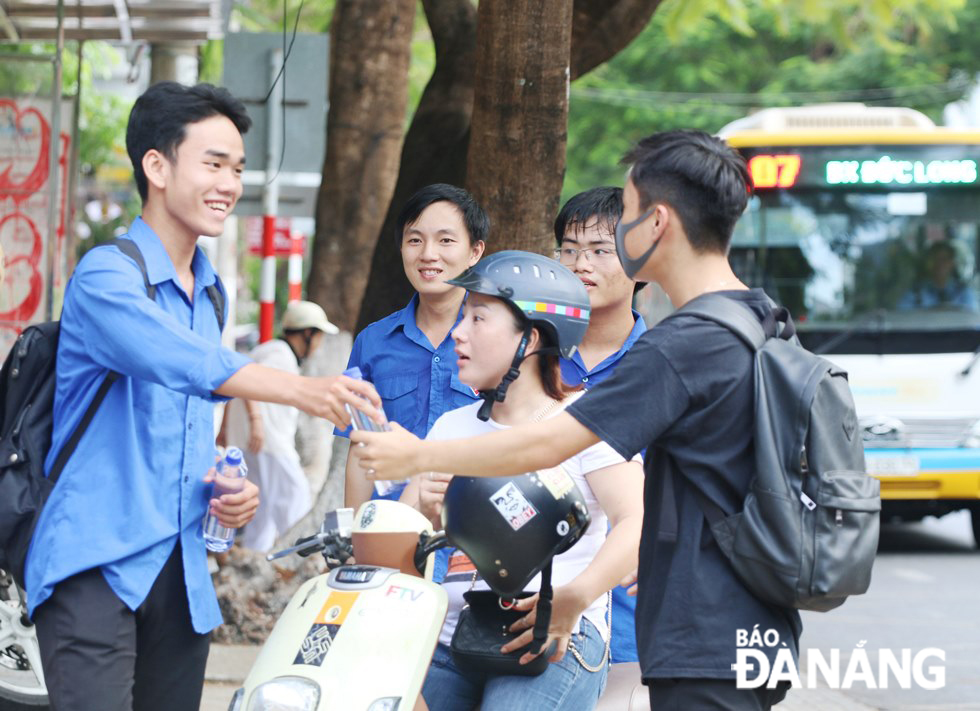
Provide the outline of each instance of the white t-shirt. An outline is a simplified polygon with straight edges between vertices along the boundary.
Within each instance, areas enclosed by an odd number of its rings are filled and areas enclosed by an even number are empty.
[[[309,482],[302,466],[295,442],[298,424],[298,409],[287,405],[255,401],[262,420],[264,439],[261,451],[253,452],[247,448],[251,427],[244,401],[235,398],[226,405],[227,443],[242,448],[248,469],[248,478],[260,488],[263,500],[251,522],[241,532],[240,541],[244,547],[261,551],[271,550],[277,540],[309,512],[313,504]],[[297,358],[288,344],[279,338],[259,345],[249,353],[256,363],[294,374],[300,374]]]
[[[288,405],[254,401],[262,418],[264,438],[263,451],[269,454],[283,458],[298,466],[300,462],[295,441],[298,424],[298,409]],[[257,363],[293,374],[300,372],[296,357],[288,344],[280,339],[273,339],[255,347],[248,355]],[[242,399],[234,399],[227,404],[227,440],[229,444],[246,449],[250,431],[249,417]]]
[[[567,460],[560,465],[575,482],[582,494],[589,511],[591,522],[585,534],[571,549],[553,559],[552,585],[556,588],[573,580],[588,566],[605,540],[607,529],[607,519],[586,479],[586,474],[626,461],[604,442],[599,442]],[[451,552],[447,574],[443,584],[449,598],[448,614],[440,635],[440,643],[449,645],[464,603],[463,593],[471,589],[486,590],[490,587],[479,577],[473,585],[474,565],[462,551],[456,549]],[[426,439],[439,440],[465,438],[510,428],[492,420],[482,421],[476,417],[482,401],[442,414],[434,424]],[[608,633],[606,619],[606,595],[602,595],[590,604],[583,614],[599,631],[604,639]],[[536,591],[540,588],[540,574],[531,580],[525,590]],[[562,405],[570,404],[575,398],[568,397]],[[556,408],[550,416],[562,411]]]

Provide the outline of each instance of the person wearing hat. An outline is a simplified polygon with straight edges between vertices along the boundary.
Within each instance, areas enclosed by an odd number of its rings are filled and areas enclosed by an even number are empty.
[[[264,496],[254,518],[240,534],[240,543],[245,547],[262,551],[270,551],[278,537],[287,531],[309,511],[313,504],[309,484],[301,465],[295,442],[298,423],[298,410],[287,405],[237,399],[228,403],[217,440],[220,446],[233,445],[242,447],[248,469],[248,478],[259,486]],[[321,346],[324,334],[337,334],[338,328],[330,322],[320,305],[307,301],[293,301],[288,304],[281,320],[282,337],[258,345],[249,355],[257,363],[298,375],[301,363]]]

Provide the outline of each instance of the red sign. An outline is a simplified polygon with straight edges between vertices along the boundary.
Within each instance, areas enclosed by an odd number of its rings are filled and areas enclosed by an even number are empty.
[[[755,188],[788,188],[794,186],[798,178],[801,166],[801,156],[790,154],[775,155],[767,154],[759,154],[750,159],[748,167]]]
[[[292,237],[291,222],[289,218],[275,218],[274,245],[275,255],[279,257],[288,257],[292,252]],[[249,254],[262,256],[262,238],[263,218],[259,216],[250,216],[245,218],[245,232],[246,242]],[[304,255],[306,246],[306,234],[298,234],[300,241],[299,253]]]

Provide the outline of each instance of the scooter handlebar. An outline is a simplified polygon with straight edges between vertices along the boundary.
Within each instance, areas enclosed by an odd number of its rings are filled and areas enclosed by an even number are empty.
[[[271,561],[295,553],[301,557],[307,557],[315,553],[323,553],[325,557],[346,560],[350,555],[350,538],[339,536],[336,531],[319,532],[311,536],[298,539],[294,545],[266,556],[267,560]]]

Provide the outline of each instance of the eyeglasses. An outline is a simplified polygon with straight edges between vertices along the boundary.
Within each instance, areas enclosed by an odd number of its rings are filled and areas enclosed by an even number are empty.
[[[567,265],[571,265],[576,262],[580,254],[584,255],[587,261],[591,262],[602,263],[617,260],[617,251],[610,247],[581,248],[567,247],[562,247],[554,250],[554,257],[561,263]]]

